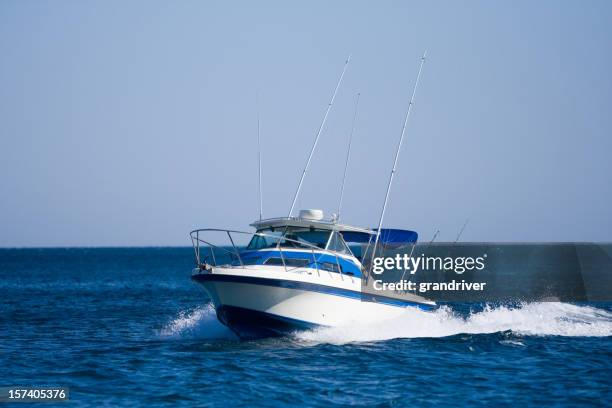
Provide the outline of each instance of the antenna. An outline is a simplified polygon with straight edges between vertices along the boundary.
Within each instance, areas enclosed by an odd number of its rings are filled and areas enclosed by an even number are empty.
[[[261,149],[260,130],[260,118],[259,103],[259,99],[258,92],[256,92],[257,119],[257,133],[258,155],[258,166],[259,188],[259,202],[260,200],[259,218],[260,222],[262,220],[263,208],[262,185]]]
[[[358,107],[360,95],[360,93],[357,93],[354,114],[350,133],[348,146],[346,160],[343,177],[341,188],[341,190],[337,212],[336,221],[339,221],[341,212],[341,208],[343,199],[344,189],[346,177],[350,156],[352,140],[355,126],[356,119],[358,111]]]
[[[333,94],[330,102],[327,108],[321,124],[319,128],[313,145],[308,158],[307,162],[300,179],[292,204],[289,212],[288,217],[291,217],[294,208],[305,176],[311,161],[312,157],[317,145],[319,139],[332,106],[338,90],[343,78],[350,60],[351,56],[349,55],[344,65],[342,73],[338,81]]]
[[[459,232],[455,241],[453,242],[456,243],[457,243],[463,232],[467,225],[469,221],[469,217],[468,219],[466,219],[462,227]]]
[[[422,70],[426,57],[426,52],[423,53],[420,64],[416,80],[405,118],[401,133],[401,134],[396,153],[387,188],[384,202],[380,217],[372,255],[372,259],[374,259],[380,236],[383,221],[386,208],[391,187],[399,156],[408,120],[410,115],[419,81]]]

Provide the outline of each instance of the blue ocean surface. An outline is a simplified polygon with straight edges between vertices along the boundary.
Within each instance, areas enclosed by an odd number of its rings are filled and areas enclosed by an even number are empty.
[[[444,306],[431,313],[408,309],[401,318],[375,323],[303,332],[282,338],[240,342],[217,319],[205,293],[189,279],[194,260],[192,248],[101,248],[93,249],[0,249],[0,386],[70,386],[70,403],[56,406],[274,406],[441,406],[539,406],[543,405],[608,406],[612,403],[612,307],[608,304],[532,303],[510,306],[465,304]]]

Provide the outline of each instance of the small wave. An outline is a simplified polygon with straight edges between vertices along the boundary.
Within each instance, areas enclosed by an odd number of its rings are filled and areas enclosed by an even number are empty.
[[[236,336],[225,326],[218,321],[216,315],[214,308],[210,303],[190,311],[183,311],[175,318],[159,331],[160,337],[166,339],[195,339],[218,340],[235,340]]]
[[[493,307],[486,306],[484,310],[470,313],[466,318],[459,315],[444,305],[431,313],[410,307],[400,316],[393,319],[328,328],[324,328],[294,334],[297,339],[318,343],[341,344],[351,342],[363,342],[387,340],[397,338],[445,337],[460,334],[483,334],[510,331],[518,335],[531,336],[598,336],[612,336],[612,312],[589,306],[582,306],[564,303],[544,302],[546,303],[528,303],[514,308],[505,306]]]

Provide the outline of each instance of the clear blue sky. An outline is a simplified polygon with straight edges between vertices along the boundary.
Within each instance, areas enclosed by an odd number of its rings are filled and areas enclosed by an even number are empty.
[[[87,1],[2,1],[0,5],[0,246],[189,245],[188,230],[197,227],[223,227],[243,229],[258,216],[255,93],[260,92],[264,154],[264,216],[285,216],[319,124],[347,54],[354,55],[303,188],[298,208],[322,208],[328,213],[336,208],[355,94],[361,91],[362,97],[344,203],[343,221],[364,226],[376,225],[395,148],[422,51],[429,51],[386,217],[386,226],[418,230],[425,241],[439,228],[439,241],[452,241],[466,218],[470,219],[462,241],[612,241],[612,1],[407,2],[319,2]]]

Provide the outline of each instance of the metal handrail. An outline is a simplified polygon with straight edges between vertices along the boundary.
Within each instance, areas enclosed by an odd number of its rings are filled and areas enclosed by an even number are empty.
[[[317,270],[317,273],[320,277],[319,266],[320,257],[315,257],[315,250],[322,252],[320,255],[325,254],[335,257],[338,268],[338,272],[343,279],[342,269],[339,262],[341,255],[336,252],[321,248],[310,243],[287,238],[285,234],[281,235],[274,235],[261,232],[251,232],[234,230],[211,228],[205,228],[203,229],[197,229],[190,232],[193,247],[196,252],[196,260],[198,267],[205,266],[200,256],[200,242],[209,246],[213,260],[214,266],[217,264],[213,248],[219,249],[232,255],[236,255],[240,263],[240,267],[244,269],[245,265],[239,251],[231,235],[232,233],[237,234],[255,235],[263,237],[268,237],[278,241],[276,248],[279,250],[285,271],[292,270],[287,268],[283,255],[282,247],[280,245],[281,241],[291,242],[303,247],[311,249],[315,266]],[[200,238],[200,232],[225,232],[228,236],[232,245],[233,251],[227,249]]]

